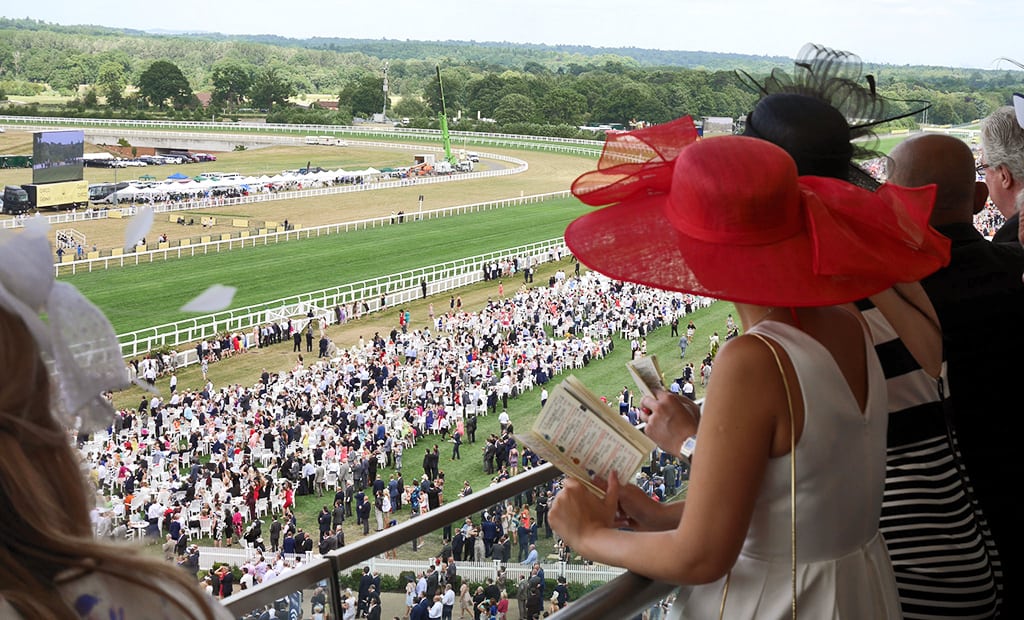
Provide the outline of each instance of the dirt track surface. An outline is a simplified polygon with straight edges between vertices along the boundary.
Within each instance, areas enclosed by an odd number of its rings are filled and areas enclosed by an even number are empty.
[[[424,195],[423,209],[430,210],[459,205],[565,190],[576,176],[593,167],[594,159],[529,151],[490,149],[486,151],[521,158],[530,164],[527,172],[510,176],[341,194],[306,199],[282,200],[225,207],[215,207],[175,213],[188,220],[194,218],[195,225],[183,226],[169,221],[168,214],[158,214],[147,239],[151,241],[164,233],[173,248],[179,239],[236,232],[240,229],[220,223],[207,229],[199,224],[201,217],[214,216],[222,223],[240,217],[255,222],[288,222],[299,227],[310,227],[387,216],[394,212],[415,213],[419,208],[418,196]],[[274,165],[281,159],[298,160],[308,158],[326,163],[324,152],[348,160],[356,159],[363,166],[387,167],[395,165],[396,157],[406,159],[411,155],[390,150],[336,149],[332,152],[330,147],[271,147],[243,153],[222,154],[221,161],[207,165],[193,164],[183,170],[189,174],[197,174],[208,169],[252,174],[257,170],[276,172]],[[85,234],[87,248],[94,245],[101,251],[123,246],[126,220],[105,219],[78,223],[67,226]],[[0,171],[0,181],[22,183],[28,171]],[[86,178],[92,182],[111,179],[112,171],[86,168]],[[134,178],[146,172],[147,168],[122,170],[120,179]],[[483,158],[483,166],[503,167],[505,163]],[[165,175],[171,169],[149,171]],[[347,169],[359,169],[350,160]],[[8,134],[5,143],[15,137]]]

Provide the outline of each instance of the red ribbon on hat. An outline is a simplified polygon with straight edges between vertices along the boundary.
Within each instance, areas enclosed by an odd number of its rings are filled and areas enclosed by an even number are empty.
[[[584,203],[594,207],[620,202],[639,195],[667,194],[671,187],[674,162],[681,151],[698,140],[699,136],[690,115],[677,120],[632,131],[609,131],[596,170],[583,174],[572,183],[572,193]]]

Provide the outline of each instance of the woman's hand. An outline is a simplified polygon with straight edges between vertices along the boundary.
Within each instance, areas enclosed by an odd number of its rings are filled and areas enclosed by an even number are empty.
[[[641,489],[634,485],[617,486],[618,504],[618,512],[616,522],[616,527],[633,529],[639,531],[655,531],[670,530],[678,527],[683,503],[666,504],[654,500]]]
[[[577,550],[590,559],[594,559],[587,546],[587,541],[592,538],[594,533],[602,529],[614,529],[619,527],[618,504],[618,494],[620,487],[613,473],[611,478],[605,486],[605,499],[601,499],[576,480],[567,478],[550,509],[548,517],[552,527],[569,547]]]
[[[646,396],[642,399],[640,419],[647,423],[644,431],[660,448],[676,457],[680,456],[679,450],[686,437],[696,434],[700,411],[699,407],[693,401],[664,390],[658,390],[654,397]]]

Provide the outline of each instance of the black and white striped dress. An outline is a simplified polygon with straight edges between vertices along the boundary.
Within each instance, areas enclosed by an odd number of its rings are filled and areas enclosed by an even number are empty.
[[[870,327],[874,343],[886,377],[889,400],[889,413],[886,479],[880,526],[893,564],[903,613],[907,619],[944,618],[989,618],[994,616],[999,604],[1000,578],[998,555],[977,504],[973,500],[969,480],[963,472],[955,435],[947,430],[942,393],[945,380],[945,364],[942,379],[932,378],[919,366],[880,311],[867,300],[857,304]]]

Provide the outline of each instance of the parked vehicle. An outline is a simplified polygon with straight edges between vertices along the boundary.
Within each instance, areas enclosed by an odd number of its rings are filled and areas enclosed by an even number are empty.
[[[30,208],[40,209],[51,208],[61,209],[68,208],[74,208],[87,205],[89,201],[88,181],[73,181],[39,184],[28,184],[20,186],[27,194]]]
[[[29,200],[28,193],[22,187],[11,185],[4,187],[3,198],[2,212],[15,215],[26,212],[32,208],[32,204]]]
[[[102,201],[116,191],[123,190],[129,186],[129,182],[119,182],[117,183],[101,183],[89,185],[88,191],[89,201],[94,202]]]

